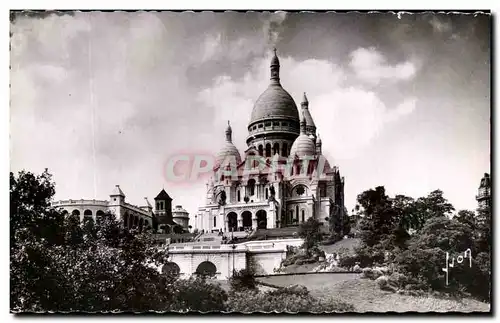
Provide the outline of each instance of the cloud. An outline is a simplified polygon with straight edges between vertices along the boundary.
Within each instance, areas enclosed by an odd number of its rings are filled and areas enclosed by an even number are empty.
[[[222,52],[221,44],[221,40],[222,34],[221,33],[217,33],[212,35],[213,34],[207,35],[207,36],[204,41],[204,44],[202,50],[202,61],[205,62],[210,60],[218,54]]]
[[[395,107],[387,107],[375,92],[365,90],[361,84],[353,85],[352,76],[349,71],[327,61],[314,59],[299,61],[289,57],[281,57],[281,78],[283,86],[292,96],[299,108],[303,92],[307,92],[310,103],[310,110],[323,140],[323,149],[332,155],[342,159],[353,158],[380,132],[387,123],[396,121],[400,118],[411,113],[416,107],[416,98],[409,98]],[[220,117],[214,120],[214,128],[219,129],[221,146],[223,142],[223,132],[226,119],[230,119],[233,126],[233,142],[242,152],[246,147],[244,140],[247,135],[247,127],[254,102],[267,87],[269,80],[269,64],[270,56],[258,60],[242,79],[234,79],[228,76],[222,76],[215,79],[211,86],[200,91],[198,98],[202,103],[214,109]],[[384,62],[383,57],[379,56],[378,62]]]
[[[349,65],[356,76],[359,80],[373,84],[377,84],[384,80],[392,81],[409,80],[415,75],[417,70],[415,64],[409,61],[390,66],[383,55],[374,48],[358,48],[350,54],[351,60]]]
[[[263,26],[265,35],[267,36],[267,44],[271,47],[275,47],[280,38],[280,33],[284,30],[282,25],[285,20],[287,16],[287,13],[282,11],[278,11],[271,14],[268,20],[266,20]]]
[[[429,21],[434,31],[434,32],[441,33],[448,33],[452,31],[453,27],[451,21],[445,21],[445,17],[438,18],[438,16],[434,15],[433,15]]]

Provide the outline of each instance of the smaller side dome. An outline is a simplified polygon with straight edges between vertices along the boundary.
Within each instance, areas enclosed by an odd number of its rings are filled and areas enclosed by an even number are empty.
[[[305,134],[301,134],[294,142],[291,148],[290,153],[291,156],[295,156],[295,155],[299,157],[308,156],[312,156],[316,155],[316,146],[314,142],[310,137]]]
[[[302,117],[300,124],[300,134],[294,142],[290,150],[290,155],[299,157],[308,156],[312,156],[316,155],[316,144],[314,138],[309,137],[306,133],[306,119],[303,112]]]
[[[228,125],[225,132],[226,134],[226,141],[224,145],[219,152],[216,157],[216,168],[224,162],[229,163],[234,159],[237,165],[241,163],[242,160],[239,152],[235,145],[232,142],[232,131],[229,120]]]

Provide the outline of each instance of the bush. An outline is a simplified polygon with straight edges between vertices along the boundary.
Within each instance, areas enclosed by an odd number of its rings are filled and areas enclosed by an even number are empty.
[[[395,285],[393,281],[391,281],[389,277],[384,275],[379,277],[375,280],[381,290],[393,292],[396,292],[397,290],[397,286]]]
[[[368,267],[372,266],[376,264],[383,264],[385,259],[384,250],[379,249],[378,247],[373,247],[361,246],[354,249],[355,254],[346,254],[341,256],[339,260],[339,266],[346,268],[351,268],[358,264],[362,267]]]
[[[232,291],[253,290],[257,288],[257,285],[254,273],[251,269],[242,269],[242,270],[234,272],[232,277],[229,278],[229,283]]]
[[[172,285],[172,289],[176,291],[169,309],[169,311],[182,311],[180,312],[191,311],[207,312],[216,311],[224,311],[226,308],[226,302],[228,298],[228,294],[217,284],[211,283],[202,278],[197,277],[186,280],[178,280]]]
[[[240,312],[247,313],[262,312],[267,313],[271,312],[282,313],[292,313],[307,312],[312,313],[349,312],[354,311],[354,307],[350,304],[339,301],[340,300],[316,298],[305,292],[308,289],[292,286],[294,287],[282,288],[277,290],[266,292],[256,292],[234,293],[230,295],[227,304],[227,310],[233,312]]]
[[[321,245],[331,245],[343,239],[341,235],[336,233],[333,233],[329,235],[326,240],[322,241]]]

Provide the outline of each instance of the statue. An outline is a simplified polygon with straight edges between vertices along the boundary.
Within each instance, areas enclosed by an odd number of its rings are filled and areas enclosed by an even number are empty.
[[[271,185],[270,188],[270,194],[273,198],[275,195],[275,190],[274,185]]]
[[[226,205],[226,195],[225,191],[221,191],[220,196],[220,198],[218,202],[219,206],[223,206]]]

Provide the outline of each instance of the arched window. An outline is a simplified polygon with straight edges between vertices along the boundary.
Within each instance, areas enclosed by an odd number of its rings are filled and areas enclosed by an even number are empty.
[[[179,276],[180,272],[180,268],[179,267],[176,263],[172,262],[166,262],[162,267],[162,274],[169,275],[175,277]]]
[[[263,147],[264,146],[260,145],[258,147],[259,156],[263,156]]]
[[[266,156],[264,157],[271,157],[271,145],[272,144],[268,143],[266,145]]]
[[[265,191],[265,198],[268,199],[269,198],[268,195],[268,188],[266,188]]]
[[[295,219],[297,223],[299,219],[299,208],[297,204],[296,209],[296,213],[295,211],[296,217]]]
[[[275,143],[273,147],[273,155],[278,154],[279,154],[280,150],[279,147],[279,143]]]
[[[283,157],[287,157],[288,155],[288,146],[286,142],[282,144],[282,155]]]
[[[237,194],[237,201],[240,202],[241,198],[240,192],[238,189]]]
[[[217,271],[216,267],[212,262],[208,261],[203,261],[205,262],[200,263],[197,268],[195,274],[200,276],[211,277],[215,276]]]
[[[303,208],[301,211],[302,215],[301,213],[302,217],[302,222],[305,222],[305,211]]]
[[[216,217],[214,217],[213,220],[213,226],[216,227]]]
[[[76,209],[72,211],[72,215],[77,216],[78,216],[80,215],[80,211]]]
[[[291,223],[292,223],[293,219],[293,210],[290,210],[290,216],[289,214],[290,217],[288,221],[286,222]]]
[[[92,211],[87,209],[87,210],[84,211],[84,218],[92,217]]]
[[[255,193],[255,181],[254,179],[250,179],[248,182],[247,187],[249,196],[253,196]]]

